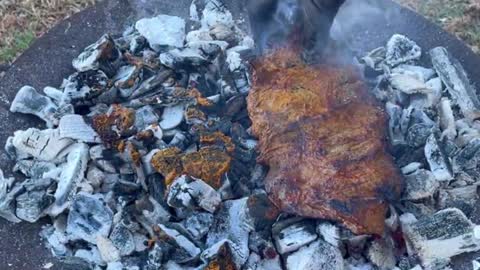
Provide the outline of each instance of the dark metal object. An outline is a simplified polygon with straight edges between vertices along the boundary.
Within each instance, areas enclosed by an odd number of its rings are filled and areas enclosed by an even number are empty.
[[[29,84],[40,90],[46,85],[59,86],[64,78],[73,72],[71,61],[86,46],[94,42],[105,32],[117,33],[123,30],[127,22],[133,22],[138,18],[149,16],[160,13],[167,13],[187,17],[191,0],[170,1],[164,0],[137,1],[133,0],[104,0],[99,4],[78,14],[59,24],[43,37],[36,41],[8,70],[0,82],[0,118],[3,124],[0,133],[0,144],[4,144],[6,139],[16,130],[35,126],[42,127],[41,120],[19,114],[12,115],[7,109],[21,85]],[[385,44],[392,34],[397,33],[404,34],[415,40],[425,51],[437,46],[444,46],[460,61],[469,74],[473,84],[480,85],[480,71],[477,67],[480,62],[480,57],[475,54],[463,43],[433,24],[411,11],[407,10],[388,0],[348,0],[336,18],[341,22],[340,37],[348,40],[347,45],[359,54]],[[39,238],[38,233],[42,224],[12,224],[0,219],[0,235],[4,244],[0,248],[0,269],[23,270],[38,270],[47,262],[55,263],[53,270],[68,269],[52,257]],[[477,258],[480,254],[468,254],[454,260],[454,269],[466,269],[471,266],[470,258]],[[225,0],[231,10],[238,16],[243,10],[244,2],[237,0]],[[11,174],[11,165],[2,146],[0,163],[7,176]],[[355,10],[353,3],[370,4],[379,10],[361,11]],[[472,214],[473,222],[480,223],[480,207],[477,205]],[[360,16],[351,16],[356,13]]]
[[[308,60],[315,60],[319,58],[329,43],[329,37],[330,29],[339,9],[346,0],[247,0],[247,10],[251,23],[252,29],[257,41],[260,43],[259,50],[270,49],[279,44],[273,44],[278,40],[296,38],[300,39],[304,55]]]

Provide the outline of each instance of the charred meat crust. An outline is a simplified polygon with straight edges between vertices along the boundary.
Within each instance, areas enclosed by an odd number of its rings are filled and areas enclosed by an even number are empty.
[[[402,188],[402,179],[393,159],[386,151],[386,116],[384,112],[368,92],[366,87],[351,69],[347,67],[306,66],[298,58],[295,51],[282,49],[256,62],[253,88],[248,98],[248,110],[253,123],[252,128],[253,132],[259,139],[259,161],[271,167],[266,179],[266,187],[270,199],[283,211],[309,217],[330,219],[339,221],[355,233],[383,234],[385,214],[390,201],[398,199]]]

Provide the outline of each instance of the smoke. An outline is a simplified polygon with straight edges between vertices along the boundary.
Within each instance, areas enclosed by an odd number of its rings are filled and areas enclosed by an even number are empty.
[[[369,25],[388,25],[389,17],[402,15],[398,14],[391,14],[394,12],[399,13],[398,9],[392,9],[390,1],[376,0],[347,0],[339,10],[328,35],[328,28],[334,17],[336,10],[323,9],[315,10],[311,0],[250,0],[248,7],[252,29],[257,46],[260,52],[282,46],[289,42],[292,34],[303,35],[302,46],[313,54],[327,56],[339,63],[352,63],[355,53],[359,51],[356,47],[363,42]],[[342,1],[315,0],[315,2],[325,6],[334,6]],[[308,44],[308,37],[315,37],[314,44]]]
[[[306,60],[315,60],[327,46],[329,39],[329,33],[330,27],[339,8],[345,0],[250,0],[248,6],[252,27],[255,37],[256,42],[260,52],[281,47],[285,45],[303,49],[303,55]]]
[[[374,24],[383,25],[387,26],[389,17],[395,16],[399,16],[399,14],[392,14],[392,12],[399,12],[385,7],[385,1],[379,0],[348,0],[339,11],[331,29],[331,36],[334,40],[347,43],[352,44],[351,40],[359,36],[364,30],[366,26]]]
[[[250,18],[250,23],[259,54],[268,50],[283,46],[289,37],[299,19],[299,6],[297,0],[247,0],[247,8]]]

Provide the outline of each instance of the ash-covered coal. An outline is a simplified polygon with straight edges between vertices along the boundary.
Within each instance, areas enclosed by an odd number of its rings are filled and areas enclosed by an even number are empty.
[[[480,143],[480,124],[476,121],[477,97],[461,65],[444,48],[437,48],[430,53],[434,67],[419,67],[420,47],[406,37],[397,35],[384,47],[375,50],[363,58],[365,69],[373,69],[379,77],[371,78],[373,94],[384,103],[389,116],[388,141],[397,165],[405,176],[406,185],[401,202],[389,208],[385,221],[385,234],[380,236],[355,235],[340,224],[326,220],[305,218],[283,213],[269,201],[264,184],[268,168],[256,163],[258,142],[251,134],[251,121],[247,115],[246,100],[251,84],[250,64],[246,60],[255,48],[252,38],[245,34],[226,7],[219,0],[194,0],[191,7],[192,30],[185,33],[186,20],[168,15],[142,19],[120,35],[106,34],[71,62],[76,70],[59,88],[48,87],[40,91],[28,86],[22,88],[12,103],[11,112],[33,114],[46,122],[46,129],[32,128],[15,132],[6,142],[5,151],[16,163],[14,170],[24,175],[24,179],[0,176],[0,216],[12,222],[33,222],[48,216],[52,222],[40,232],[47,247],[71,269],[147,270],[160,269],[237,269],[273,270],[356,269],[444,269],[452,256],[480,249],[478,227],[469,220],[478,198]]]
[[[361,59],[367,74],[382,73],[376,77],[366,78],[372,81],[372,93],[385,103],[386,110],[390,116],[389,125],[389,138],[397,165],[401,168],[406,180],[406,185],[401,203],[396,207],[400,215],[400,227],[403,234],[402,238],[407,244],[406,254],[411,258],[418,257],[419,263],[426,269],[445,269],[453,256],[467,252],[478,251],[478,228],[468,218],[472,212],[478,197],[478,164],[474,157],[478,151],[476,147],[478,122],[476,118],[478,98],[475,90],[469,81],[467,74],[458,61],[442,47],[432,49],[428,54],[432,64],[426,67],[418,65],[422,52],[421,48],[413,41],[404,36],[396,34],[384,47],[377,48]],[[463,155],[468,152],[469,159]]]

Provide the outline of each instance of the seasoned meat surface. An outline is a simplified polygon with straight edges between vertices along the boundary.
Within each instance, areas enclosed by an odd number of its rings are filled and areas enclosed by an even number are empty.
[[[259,162],[269,166],[269,171],[265,184],[270,199],[283,211],[303,216],[339,221],[356,234],[383,234],[385,216],[389,202],[398,199],[402,188],[402,179],[391,157],[386,151],[386,115],[368,92],[366,86],[352,70],[347,67],[308,66],[302,63],[293,50],[281,49],[263,58],[254,64],[254,84],[248,99],[248,112],[253,123],[252,128],[254,134],[259,140]]]

